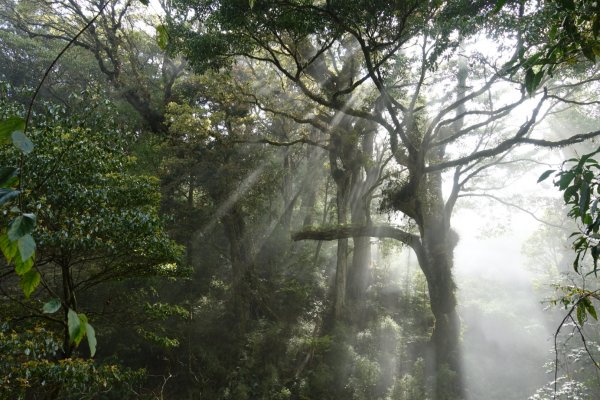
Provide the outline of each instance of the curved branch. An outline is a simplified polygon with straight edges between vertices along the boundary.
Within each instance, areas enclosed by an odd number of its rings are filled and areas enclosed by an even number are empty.
[[[300,231],[292,234],[292,240],[296,241],[303,240],[311,240],[328,241],[356,237],[365,237],[390,238],[398,240],[414,249],[421,247],[421,241],[419,236],[388,225],[358,226],[351,226],[343,226],[325,227]]]

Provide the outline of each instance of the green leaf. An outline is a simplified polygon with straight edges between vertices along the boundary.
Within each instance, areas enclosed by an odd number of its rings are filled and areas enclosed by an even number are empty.
[[[36,270],[31,270],[21,276],[20,285],[27,299],[39,284],[41,280],[41,276]]]
[[[592,301],[589,301],[585,304],[587,312],[595,319],[593,320],[598,320],[598,318],[596,310],[594,306],[591,302]]]
[[[547,170],[538,178],[537,183],[539,183],[543,181],[548,178],[551,174],[555,172],[555,170]]]
[[[4,188],[0,188],[0,205],[2,205],[17,197],[20,193],[20,191],[16,190],[8,189]]]
[[[492,14],[495,14],[499,12],[503,7],[506,4],[507,0],[498,0],[500,1],[496,1],[496,4],[493,10],[492,9]]]
[[[585,43],[581,44],[581,50],[585,57],[590,61],[594,63],[596,62],[596,56],[592,45],[588,43]]]
[[[80,329],[80,321],[79,317],[75,311],[69,308],[67,315],[68,328],[70,340],[72,343],[75,342],[75,339],[79,333]]]
[[[167,30],[165,26],[161,24],[156,27],[156,41],[160,49],[165,50],[167,47],[169,40],[169,35]]]
[[[14,219],[11,224],[8,232],[8,236],[10,240],[15,241],[24,236],[32,232],[36,222],[36,216],[33,214],[27,213],[29,214],[24,214]]]
[[[577,305],[577,319],[580,326],[583,326],[586,318],[586,308],[584,303],[583,302],[579,302]]]
[[[12,261],[18,251],[17,243],[15,241],[11,241],[6,233],[3,233],[0,237],[0,249],[8,263]]]
[[[569,186],[571,182],[575,177],[575,173],[572,171],[567,171],[567,172],[560,175],[560,178],[558,183],[559,189],[559,190],[563,191],[564,190]]]
[[[26,136],[20,131],[16,131],[11,134],[13,144],[25,154],[29,154],[33,150],[34,146],[30,139]]]
[[[79,320],[79,327],[77,332],[75,336],[71,337],[72,343],[73,341],[76,345],[80,345],[79,344],[85,335],[86,334],[87,318],[84,314],[81,313],[77,315],[77,316]]]
[[[249,5],[250,9],[253,9],[255,4],[255,0],[249,0]]]
[[[97,342],[94,328],[88,323],[86,323],[86,335],[90,351],[91,358],[95,356],[96,350]]]
[[[575,204],[577,204],[577,189],[579,189],[575,186],[570,186],[563,192],[563,197],[565,204],[569,204],[571,202],[571,198],[575,196]],[[582,215],[579,212],[578,215]]]
[[[15,270],[15,272],[19,275],[23,275],[29,271],[30,271],[34,264],[35,258],[31,257],[23,261],[21,257],[19,256],[14,258]]]
[[[588,209],[589,209],[590,195],[590,189],[588,185],[583,183],[579,191],[580,196],[579,205],[580,210],[580,214],[585,215]]]
[[[24,131],[25,127],[25,119],[18,117],[14,116],[0,122],[0,144],[6,144],[10,143],[11,139],[11,135],[16,131]]]
[[[15,180],[12,178],[16,177],[19,168],[11,167],[0,167],[0,187],[7,187]]]
[[[59,299],[52,299],[43,305],[42,309],[43,313],[48,314],[52,314],[58,311],[61,307],[61,303]]]
[[[30,258],[35,254],[36,244],[33,238],[30,234],[27,234],[18,239],[18,247],[22,262],[24,262]]]
[[[531,96],[535,89],[534,84],[535,74],[532,69],[533,68],[528,68],[526,72],[525,79],[525,86],[527,93]]]

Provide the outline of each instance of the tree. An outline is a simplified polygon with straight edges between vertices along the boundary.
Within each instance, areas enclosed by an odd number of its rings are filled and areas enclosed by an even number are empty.
[[[535,5],[528,1],[523,4],[532,8],[527,18],[530,22],[531,29],[524,33],[524,48],[520,56],[523,68],[526,72],[525,79],[525,85],[535,90],[539,85],[543,76],[552,76],[555,70],[565,67],[573,66],[584,59],[594,63],[600,52],[600,43],[598,39],[600,32],[600,7],[597,2],[588,0],[580,1],[549,0]],[[497,12],[504,7],[519,8],[520,2],[498,1],[492,13]]]
[[[182,12],[194,11],[194,23],[173,24],[170,29],[173,44],[199,71],[226,66],[233,56],[244,56],[269,64],[285,82],[291,82],[301,96],[292,109],[311,113],[287,113],[292,120],[317,126],[329,135],[328,150],[334,154],[330,162],[332,173],[346,181],[352,174],[352,156],[344,163],[343,156],[371,131],[386,133],[391,158],[387,171],[380,179],[385,181],[383,208],[406,215],[411,224],[403,228],[374,226],[367,220],[355,220],[360,225],[306,230],[296,235],[295,239],[338,240],[337,299],[342,300],[346,291],[345,238],[370,236],[396,238],[412,248],[427,280],[435,324],[431,338],[436,399],[463,398],[459,357],[459,320],[456,310],[455,284],[452,275],[452,253],[457,241],[449,223],[460,192],[468,187],[473,178],[514,154],[514,147],[524,144],[554,147],[582,141],[600,135],[599,130],[571,136],[554,142],[537,136],[534,129],[547,111],[561,103],[579,83],[577,76],[568,85],[541,74],[534,80],[525,76],[526,86],[515,83],[523,43],[524,25],[527,21],[524,7],[501,12],[498,18],[490,20],[488,36],[511,35],[515,40],[495,58],[472,45],[485,37],[483,19],[492,9],[486,4],[471,5],[461,2],[424,2],[354,1],[350,2],[260,1],[181,1],[177,3]],[[339,224],[346,223],[343,212],[348,188],[337,184]],[[442,190],[443,172],[452,170],[452,189],[445,196]],[[509,123],[517,109],[526,114],[519,127]],[[269,104],[264,98],[270,94],[256,90],[258,102]],[[597,71],[590,67],[587,83],[597,79]],[[372,124],[376,128],[360,131],[361,124]],[[266,108],[281,116],[281,110]],[[445,85],[445,93],[435,90]],[[531,103],[529,110],[522,106]]]
[[[36,150],[30,154],[22,180],[27,182],[28,195],[22,200],[21,208],[36,211],[37,219],[36,237],[37,247],[34,269],[40,275],[42,291],[36,294],[32,301],[22,302],[14,294],[12,271],[3,265],[2,295],[17,302],[29,316],[51,320],[63,329],[63,357],[69,358],[85,333],[88,318],[80,313],[80,304],[86,302],[85,296],[95,287],[109,282],[149,276],[176,275],[178,271],[177,263],[180,249],[167,237],[158,214],[159,193],[156,180],[149,176],[135,175],[127,171],[136,160],[126,154],[127,134],[119,129],[109,115],[97,113],[92,100],[81,111],[81,115],[69,115],[59,106],[47,105],[45,114],[36,116],[31,124],[29,135],[36,144]],[[51,300],[41,313],[37,305],[38,299]],[[4,159],[15,162],[15,155],[2,148]],[[55,312],[62,307],[62,317],[55,318],[46,314]],[[11,110],[4,101],[0,110],[3,114]],[[87,330],[88,337],[94,333]]]
[[[21,36],[37,39],[37,43],[53,46],[57,42],[69,42],[97,13],[100,17],[80,36],[73,43],[81,53],[90,57],[115,92],[115,97],[126,101],[141,120],[144,127],[155,133],[163,134],[167,131],[164,122],[164,107],[170,100],[173,85],[178,77],[182,75],[185,65],[181,62],[168,57],[154,38],[146,31],[159,24],[138,0],[93,1],[82,4],[70,1],[39,1],[9,1],[0,6],[0,15],[4,21],[4,31],[20,42],[27,40]],[[18,59],[23,49],[19,48],[17,54],[8,51],[6,58]],[[84,76],[82,86],[87,87],[89,77]],[[143,24],[147,29],[138,29],[137,25]],[[87,57],[86,62],[88,69],[90,61]],[[76,74],[69,74],[72,80]],[[165,4],[164,12],[169,12]]]

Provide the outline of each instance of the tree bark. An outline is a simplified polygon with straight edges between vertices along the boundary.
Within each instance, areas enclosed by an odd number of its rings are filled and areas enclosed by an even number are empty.
[[[441,174],[429,174],[422,183],[424,187],[420,194],[420,198],[417,204],[420,208],[419,214],[424,216],[419,225],[423,248],[423,255],[419,261],[427,282],[432,312],[435,319],[432,336],[430,340],[432,351],[434,390],[436,400],[457,400],[464,399],[464,387],[462,379],[460,352],[460,321],[457,311],[456,287],[452,273],[453,263],[453,252],[457,242],[456,234],[450,229],[450,221],[442,194],[442,183]]]
[[[243,330],[246,322],[250,317],[250,302],[248,296],[248,287],[247,276],[251,268],[251,259],[247,243],[245,223],[242,213],[239,209],[238,205],[234,205],[221,219],[224,229],[224,231],[229,243],[229,251],[232,270],[232,281],[233,311],[239,328]]]

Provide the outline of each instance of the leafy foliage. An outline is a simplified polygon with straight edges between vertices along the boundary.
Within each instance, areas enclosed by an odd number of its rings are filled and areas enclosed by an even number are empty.
[[[587,255],[591,257],[593,264],[593,272],[596,273],[598,259],[600,255],[600,237],[599,233],[600,227],[600,210],[597,205],[600,198],[600,164],[592,157],[600,151],[600,150],[587,154],[578,159],[566,160],[561,171],[548,170],[541,175],[537,182],[545,180],[551,175],[555,173],[554,185],[561,191],[566,205],[570,207],[567,215],[578,223],[580,231],[573,233],[574,241],[573,246],[576,256],[573,266],[575,272],[579,272],[580,264]]]
[[[137,391],[145,376],[145,370],[136,371],[113,364],[97,364],[93,361],[74,358],[58,360],[60,346],[52,332],[39,326],[22,332],[0,330],[0,351],[2,355],[0,362],[0,398],[12,399],[49,398],[45,396],[69,400],[92,399],[128,399],[139,398]]]
[[[39,284],[41,278],[38,272],[31,269],[34,263],[36,244],[31,234],[36,224],[36,215],[31,213],[24,213],[17,207],[13,207],[10,211],[15,217],[7,223],[8,229],[0,226],[0,249],[8,263],[13,263],[15,271],[21,277],[20,285],[27,299]],[[0,144],[10,142],[20,151],[12,153],[21,156],[21,167],[24,156],[29,154],[33,149],[33,144],[23,132],[26,124],[24,119],[14,114],[0,120]],[[0,166],[0,206],[5,206],[22,194],[19,169],[15,167],[5,166]]]

